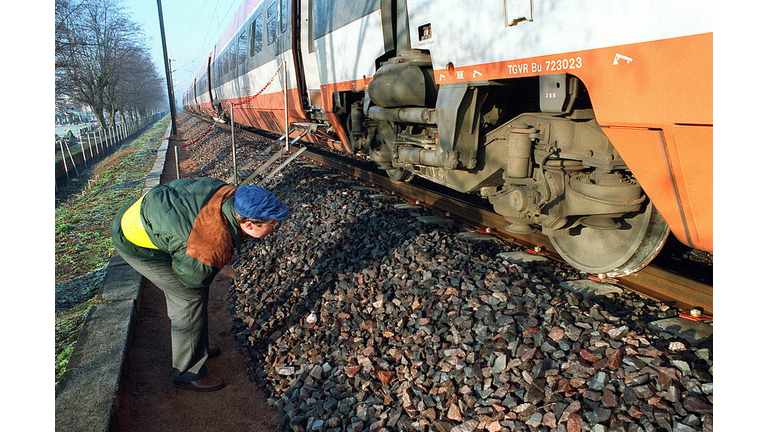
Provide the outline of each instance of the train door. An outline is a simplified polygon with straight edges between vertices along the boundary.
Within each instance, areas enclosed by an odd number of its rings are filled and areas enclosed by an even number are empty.
[[[299,0],[301,4],[300,19],[300,49],[306,92],[306,97],[311,115],[322,114],[322,106],[321,85],[317,55],[312,34],[313,20],[313,9],[315,0]]]
[[[208,75],[209,79],[210,103],[210,110],[209,115],[216,117],[223,113],[219,111],[221,102],[220,97],[221,92],[220,87],[223,83],[221,71],[221,67],[222,59],[217,58],[219,49],[219,45],[215,45],[213,52],[209,55],[208,64],[209,71]]]
[[[268,4],[266,12],[266,38],[267,46],[274,50],[276,61],[286,67],[285,74],[281,73],[277,80],[281,85],[287,107],[287,114],[290,122],[303,122],[307,120],[306,110],[305,84],[300,47],[300,27],[298,10],[299,0],[274,0]]]
[[[198,81],[196,77],[193,82],[192,90],[193,94],[191,95],[193,98],[194,105],[195,107],[199,107],[200,102],[197,93],[197,89]],[[188,92],[187,97],[189,97],[190,96]]]
[[[213,91],[214,86],[213,85],[213,76],[212,65],[213,53],[208,55],[207,66],[207,72],[206,77],[207,75],[207,91],[210,103],[212,104],[214,100]]]

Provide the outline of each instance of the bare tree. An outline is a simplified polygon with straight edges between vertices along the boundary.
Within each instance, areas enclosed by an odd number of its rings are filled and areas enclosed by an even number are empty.
[[[126,51],[117,65],[117,73],[120,78],[111,91],[110,100],[115,111],[119,111],[125,121],[125,115],[132,117],[138,114],[143,114],[147,109],[161,106],[165,103],[165,93],[164,80],[159,76],[147,50],[142,48]]]
[[[102,127],[114,124],[117,114],[124,111],[139,110],[160,107],[165,96],[163,87],[151,83],[161,80],[144,44],[143,32],[138,25],[132,22],[116,0],[83,0],[76,4],[71,0],[56,0],[56,97],[66,96],[90,107]]]

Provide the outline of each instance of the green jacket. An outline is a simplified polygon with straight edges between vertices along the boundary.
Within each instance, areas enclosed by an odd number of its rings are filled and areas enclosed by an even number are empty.
[[[112,239],[115,247],[121,255],[171,261],[174,272],[184,285],[195,288],[208,286],[215,276],[230,259],[235,248],[240,247],[242,232],[234,216],[234,187],[214,178],[203,177],[196,179],[181,179],[150,188],[140,205],[141,221],[148,236],[157,249],[141,247],[130,242],[123,233],[121,221],[130,204],[119,210],[112,227]]]

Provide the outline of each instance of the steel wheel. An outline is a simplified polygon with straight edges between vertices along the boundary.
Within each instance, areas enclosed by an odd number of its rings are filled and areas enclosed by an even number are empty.
[[[407,183],[411,181],[416,176],[413,173],[403,168],[395,168],[393,169],[386,170],[387,175],[393,180],[398,181],[406,182]]]
[[[596,229],[582,225],[570,229],[569,235],[550,236],[550,240],[561,257],[576,268],[587,273],[598,274],[603,273],[610,277],[619,277],[633,273],[643,268],[659,253],[669,233],[669,227],[653,206],[649,202],[644,211],[631,214],[621,219],[615,219],[621,224],[619,229]]]

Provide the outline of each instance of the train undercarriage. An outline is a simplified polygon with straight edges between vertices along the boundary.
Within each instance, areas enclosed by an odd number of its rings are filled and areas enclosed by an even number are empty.
[[[496,211],[509,222],[507,231],[524,234],[540,231],[548,236],[559,254],[573,266],[585,272],[613,277],[627,275],[644,267],[658,254],[670,230],[597,123],[586,89],[577,77],[565,74],[494,81],[435,85],[429,55],[420,52],[393,58],[382,64],[365,92],[346,95],[342,118],[356,150],[363,151],[395,180],[406,181],[419,176],[462,192],[478,194],[490,201]]]

